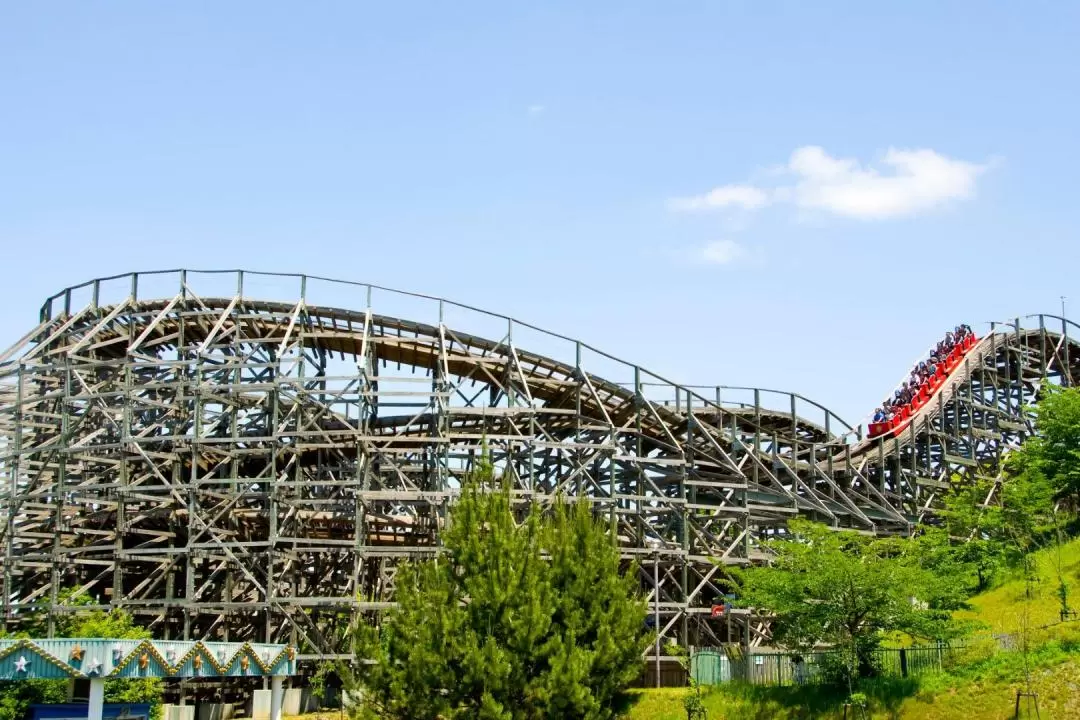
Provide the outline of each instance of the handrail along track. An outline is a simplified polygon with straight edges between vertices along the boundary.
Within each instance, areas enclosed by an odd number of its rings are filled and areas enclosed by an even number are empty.
[[[72,586],[102,607],[125,607],[168,637],[215,637],[299,643],[308,654],[347,653],[347,625],[355,613],[378,611],[392,603],[394,570],[402,560],[433,555],[447,508],[484,443],[521,502],[545,502],[562,493],[589,501],[616,526],[625,556],[643,563],[642,581],[662,612],[662,634],[700,643],[758,639],[761,630],[744,617],[735,627],[709,618],[723,564],[755,562],[760,539],[782,532],[788,518],[800,515],[867,532],[903,533],[932,515],[953,475],[994,474],[1002,455],[1031,431],[1024,407],[1046,382],[1071,383],[1080,366],[1076,326],[1060,317],[1034,316],[993,328],[899,438],[870,442],[825,407],[795,394],[747,388],[676,384],[578,341],[510,318],[430,296],[300,275],[180,270],[113,276],[70,288],[47,299],[36,327],[0,356],[0,498],[7,520],[2,532],[5,622],[16,627],[34,607],[59,613],[59,592]],[[277,297],[291,285],[288,301],[257,299],[268,281]]]

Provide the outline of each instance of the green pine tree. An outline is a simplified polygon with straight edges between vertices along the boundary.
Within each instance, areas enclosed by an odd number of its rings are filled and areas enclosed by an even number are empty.
[[[646,606],[638,594],[635,567],[622,568],[618,547],[604,524],[594,520],[587,503],[557,503],[550,512],[515,506],[508,488],[494,480],[490,465],[485,465],[466,482],[459,500],[451,510],[442,553],[437,560],[405,564],[396,575],[397,608],[386,615],[377,627],[366,625],[357,630],[360,654],[367,658],[348,683],[365,697],[357,713],[365,717],[425,719],[444,718],[524,719],[541,718],[614,718],[621,695],[642,669],[641,654],[647,643],[645,627]]]

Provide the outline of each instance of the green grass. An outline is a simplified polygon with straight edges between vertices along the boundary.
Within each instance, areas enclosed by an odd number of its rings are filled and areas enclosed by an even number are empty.
[[[1012,718],[1016,692],[1026,685],[1025,677],[1030,671],[1033,690],[1038,693],[1041,719],[1080,718],[1080,621],[1060,623],[1058,595],[1058,550],[1050,549],[1036,554],[1037,581],[1032,587],[1030,602],[1025,602],[1026,584],[1022,579],[1011,579],[971,600],[971,610],[956,613],[961,618],[979,621],[986,628],[971,639],[967,647],[952,658],[946,672],[916,680],[877,680],[861,689],[871,698],[872,717],[902,720],[957,720]],[[702,691],[709,720],[793,720],[806,718],[841,719],[844,691],[825,687],[774,688],[727,685]],[[627,720],[684,720],[686,716],[682,703],[686,688],[635,691]],[[1080,539],[1062,546],[1059,565],[1068,585],[1076,590],[1069,603],[1080,611]],[[1032,647],[1026,658],[1021,652],[1001,652],[991,633],[1021,636],[1026,617]]]
[[[1060,603],[1057,596],[1058,584],[1058,563],[1070,589],[1070,606],[1080,611],[1080,539],[1062,545],[1060,552],[1052,548],[1036,553],[1036,567],[1039,580],[1032,587],[1032,596],[1030,604],[1025,603],[1025,582],[1019,578],[1012,579],[999,586],[973,598],[970,602],[973,609],[956,613],[958,617],[976,619],[990,626],[992,632],[1016,634],[1021,631],[1026,605],[1029,625],[1038,638],[1052,637],[1054,633],[1039,633],[1037,629],[1053,624],[1059,624]]]
[[[703,699],[710,720],[733,718],[744,720],[800,720],[812,718],[843,718],[841,705],[845,694],[831,687],[807,686],[799,688],[783,688],[735,685],[703,690]],[[635,702],[627,718],[631,720],[685,720],[686,716],[682,702],[689,689],[666,689],[637,691],[634,698]],[[877,683],[863,690],[874,698],[875,707],[897,710],[908,696],[914,693],[917,687],[913,680],[896,680]]]
[[[947,674],[918,682],[912,680],[878,684],[863,689],[870,699],[871,717],[901,720],[942,720],[1001,719],[1012,718],[1017,688],[1023,688],[1023,674],[1014,672],[1015,668],[1003,668],[1004,679],[992,673],[981,679],[957,677]],[[798,720],[813,718],[838,720],[844,716],[840,705],[845,693],[823,688],[787,688],[725,687],[708,690],[703,697],[709,720]],[[1033,672],[1033,688],[1038,697],[1042,720],[1080,718],[1080,661],[1072,659]],[[689,690],[681,688],[636,691],[635,702],[627,716],[628,720],[686,720],[681,700]]]

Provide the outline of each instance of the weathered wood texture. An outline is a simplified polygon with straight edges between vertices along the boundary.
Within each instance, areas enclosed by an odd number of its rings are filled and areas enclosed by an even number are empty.
[[[139,615],[161,638],[290,643],[306,654],[348,651],[348,625],[392,604],[394,570],[402,560],[435,556],[449,503],[485,445],[521,502],[551,503],[559,494],[585,499],[616,528],[627,560],[635,560],[664,634],[687,643],[758,642],[767,626],[744,617],[713,619],[709,609],[721,596],[722,565],[762,560],[759,543],[797,514],[873,533],[903,533],[932,517],[948,484],[977,474],[996,478],[1001,456],[1031,432],[1025,408],[1046,382],[1069,383],[1080,369],[1079,328],[1059,318],[1037,316],[992,329],[942,391],[898,440],[866,441],[825,407],[794,394],[754,389],[680,386],[573,340],[449,301],[310,277],[176,271],[115,277],[66,290],[47,301],[37,326],[0,356],[0,490],[4,623],[14,629],[35,607],[61,613],[60,592],[73,587],[103,607],[123,607]],[[251,283],[280,299],[253,298]]]

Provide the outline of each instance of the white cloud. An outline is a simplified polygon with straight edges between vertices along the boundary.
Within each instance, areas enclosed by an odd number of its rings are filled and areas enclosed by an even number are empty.
[[[854,158],[834,158],[819,146],[806,146],[795,149],[786,166],[770,175],[792,178],[792,183],[761,187],[749,184],[725,185],[699,196],[672,200],[669,205],[676,210],[720,209],[737,206],[747,210],[756,210],[766,206],[792,203],[802,209],[819,210],[841,216],[863,219],[885,219],[911,215],[940,206],[948,202],[973,197],[977,179],[988,166],[950,158],[929,149],[906,150],[889,148],[881,159],[882,169],[864,165]]]
[[[701,260],[707,263],[720,265],[728,264],[737,260],[744,256],[745,252],[744,248],[737,243],[731,240],[719,240],[706,244],[700,251],[699,256]]]
[[[831,157],[821,147],[809,146],[800,148],[793,152],[788,167],[798,178],[793,190],[794,201],[799,207],[824,210],[839,215],[863,219],[883,219],[909,215],[941,205],[949,201],[968,198],[974,195],[976,179],[987,168],[966,161],[951,159],[929,149],[911,150],[888,149],[881,162],[892,171],[885,174],[872,167],[863,167],[857,160]]]
[[[527,114],[531,116],[539,115],[545,110],[545,106],[541,104],[534,104],[527,107]]]
[[[748,210],[755,210],[761,208],[769,202],[769,196],[764,190],[750,185],[724,185],[716,188],[702,195],[684,198],[674,198],[669,203],[672,209],[689,211],[726,208],[733,206],[738,206]]]

